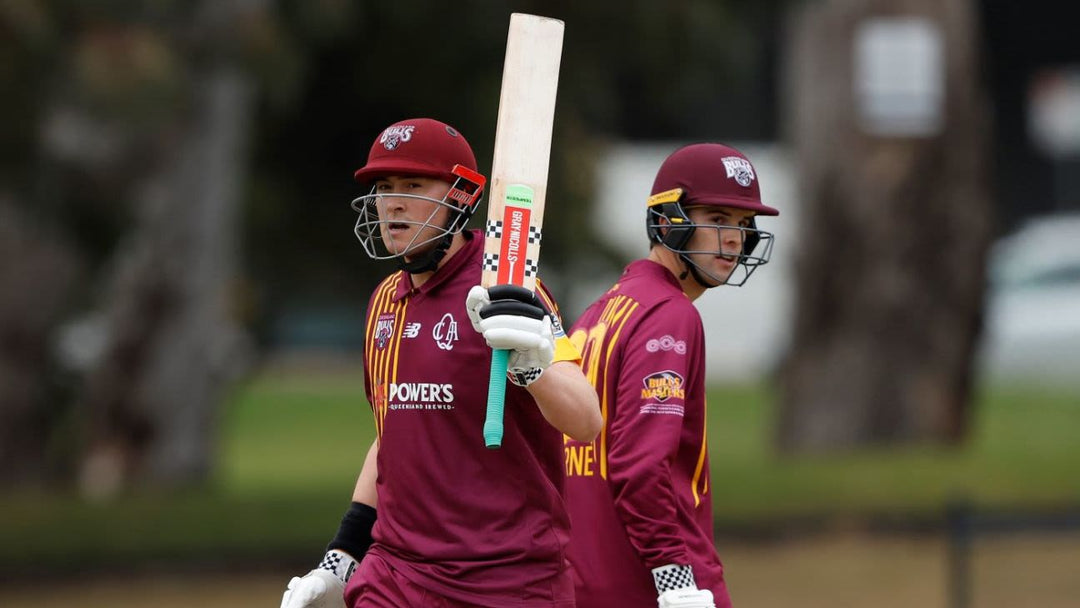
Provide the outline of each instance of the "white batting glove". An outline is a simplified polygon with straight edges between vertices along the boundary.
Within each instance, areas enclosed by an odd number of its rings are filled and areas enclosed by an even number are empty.
[[[554,359],[555,341],[551,318],[535,293],[521,287],[500,285],[488,289],[478,286],[471,288],[466,300],[466,309],[475,330],[482,334],[490,348],[510,350],[508,376],[511,381],[521,386],[527,386],[537,379]]]
[[[482,334],[483,330],[481,323],[480,310],[491,302],[487,289],[479,285],[472,287],[467,295],[466,302],[466,310],[472,325],[475,331]]]
[[[671,564],[651,570],[653,575],[658,594],[658,608],[715,608],[714,597],[711,591],[698,589],[690,565],[680,565]]]
[[[292,577],[284,593],[280,608],[345,608],[344,597],[345,586],[357,566],[357,562],[344,552],[331,549],[324,557],[319,566],[302,577]]]
[[[715,608],[714,597],[710,590],[688,589],[666,591],[658,597],[658,608]]]

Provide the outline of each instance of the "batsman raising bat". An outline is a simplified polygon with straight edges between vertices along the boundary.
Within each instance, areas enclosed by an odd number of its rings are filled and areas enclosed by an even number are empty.
[[[566,438],[567,499],[575,532],[569,555],[575,574],[578,606],[621,606],[672,608],[730,608],[721,560],[713,544],[712,488],[706,444],[705,349],[702,320],[693,302],[708,289],[723,285],[742,285],[770,256],[774,236],[757,228],[756,215],[778,215],[778,210],[762,204],[756,171],[743,153],[722,144],[706,143],[687,146],[672,153],[658,170],[644,216],[651,249],[647,257],[629,264],[616,284],[582,314],[571,330],[571,341],[581,350],[584,369],[600,397],[604,428],[595,442]],[[740,349],[739,344],[724,344],[723,348]]]
[[[534,291],[516,285],[481,286],[484,234],[465,228],[486,186],[468,142],[455,128],[427,117],[398,121],[377,135],[365,164],[354,176],[370,190],[352,203],[360,215],[354,230],[370,258],[396,260],[400,269],[381,282],[369,300],[364,353],[365,391],[375,417],[377,434],[354,488],[353,502],[319,566],[305,576],[291,579],[281,608],[474,606],[567,608],[574,605],[573,581],[565,555],[571,529],[561,493],[564,482],[563,435],[589,442],[601,426],[597,397],[579,367],[580,356],[561,330],[556,303],[539,280]],[[509,351],[510,384],[506,386],[500,450],[487,449],[480,433],[486,418],[492,348]]]

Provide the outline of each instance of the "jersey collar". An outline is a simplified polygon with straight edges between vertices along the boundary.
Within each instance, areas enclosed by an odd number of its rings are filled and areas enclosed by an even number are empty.
[[[466,241],[461,248],[446,260],[444,264],[435,271],[431,278],[418,288],[414,287],[410,274],[402,271],[403,277],[398,283],[393,300],[395,302],[412,295],[422,295],[428,293],[442,284],[452,279],[476,254],[483,245],[484,240],[479,230],[470,230],[464,234]]]

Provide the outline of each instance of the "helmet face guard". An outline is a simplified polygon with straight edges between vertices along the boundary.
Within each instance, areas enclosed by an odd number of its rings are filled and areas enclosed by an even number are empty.
[[[650,196],[646,222],[647,233],[651,242],[658,243],[676,254],[693,269],[696,278],[704,285],[703,276],[718,284],[734,286],[742,286],[759,266],[769,263],[775,235],[757,228],[756,219],[752,217],[750,226],[702,224],[692,222],[683,205],[683,191],[679,188]],[[716,230],[719,243],[721,230],[739,230],[742,234],[742,251],[737,255],[736,266],[727,277],[718,276],[695,263],[690,256],[700,254],[712,256],[725,255],[720,250],[686,249],[695,231],[700,230]]]
[[[484,176],[462,165],[455,165],[451,172],[455,178],[448,192],[441,200],[423,196],[399,193],[389,194],[376,193],[374,184],[370,193],[352,200],[351,206],[359,214],[354,231],[367,255],[375,260],[396,259],[414,255],[418,252],[426,251],[429,244],[448,239],[462,230],[475,212],[486,182]],[[409,224],[418,228],[410,242],[400,251],[390,251],[381,237],[384,224],[391,223],[380,219],[379,208],[385,198],[412,199],[433,203],[431,213],[422,221],[396,220],[392,223]],[[448,220],[441,225],[434,223],[441,207],[449,210]],[[429,236],[420,240],[426,228],[434,228]]]
[[[719,143],[696,143],[679,148],[666,158],[657,173],[648,202],[646,225],[649,239],[676,253],[701,285],[711,287],[720,284],[741,286],[758,267],[768,262],[772,252],[773,234],[758,230],[755,217],[760,215],[777,216],[778,210],[763,203],[756,171],[746,156],[735,148]],[[694,233],[698,229],[719,231],[734,229],[742,231],[742,249],[729,276],[717,277],[694,262],[692,255],[726,255],[720,251],[699,251],[686,249]],[[698,206],[726,207],[752,212],[750,226],[719,226],[715,224],[694,224],[685,210]]]

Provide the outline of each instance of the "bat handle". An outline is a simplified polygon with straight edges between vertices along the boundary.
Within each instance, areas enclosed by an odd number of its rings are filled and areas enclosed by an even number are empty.
[[[501,446],[503,434],[503,425],[506,382],[506,376],[510,351],[505,349],[494,349],[492,355],[486,416],[483,431],[486,448],[496,449]]]

